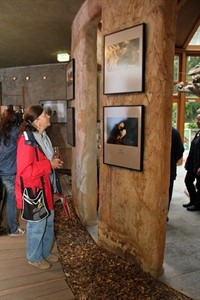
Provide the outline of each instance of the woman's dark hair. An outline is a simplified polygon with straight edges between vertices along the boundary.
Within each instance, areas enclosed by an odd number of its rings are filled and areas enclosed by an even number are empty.
[[[12,127],[16,125],[17,118],[16,113],[12,110],[14,109],[6,109],[3,113],[1,117],[0,126],[0,140],[2,140],[5,145],[8,146],[10,141],[11,135],[10,135],[12,128]]]
[[[32,123],[41,115],[43,111],[43,107],[40,105],[30,105],[26,110],[25,108],[24,119],[24,120],[20,127],[21,134],[24,131],[37,131],[37,130],[33,125]]]

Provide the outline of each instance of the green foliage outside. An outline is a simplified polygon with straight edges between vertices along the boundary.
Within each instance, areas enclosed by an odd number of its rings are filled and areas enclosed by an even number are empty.
[[[200,109],[200,102],[186,102],[185,119],[185,128],[189,128],[192,129],[196,128],[196,126],[195,117],[198,115],[197,110]],[[177,118],[177,106],[175,105],[173,105],[172,110],[172,126],[176,128]]]
[[[186,103],[185,120],[186,126],[184,127],[188,128],[192,128],[190,129],[196,128],[196,125],[195,118],[197,115],[198,114],[197,111],[200,107],[200,103],[196,102],[198,103],[192,103],[188,102]]]
[[[198,64],[200,64],[200,56],[188,56],[187,59],[186,74],[186,80],[187,82],[192,80],[192,76],[190,76],[189,77],[188,72]],[[186,98],[191,98],[189,97],[196,98],[197,98],[197,96],[189,93],[186,93]]]
[[[185,150],[189,150],[190,145],[191,141],[194,136],[196,131],[197,131],[197,126],[195,120],[195,119],[197,115],[197,110],[200,109],[200,102],[197,101],[198,97],[195,95],[189,93],[185,93],[185,98],[189,100],[185,103],[185,107],[184,136],[184,146]],[[187,64],[185,72],[186,72],[186,80],[185,84],[193,79],[192,76],[188,76],[188,72],[197,65],[200,64],[200,56],[188,56],[187,59]],[[179,56],[175,55],[177,56],[174,56],[174,84],[173,95],[177,95],[178,94],[176,84],[178,82],[180,82],[179,71]],[[177,128],[177,104],[173,102],[172,113],[172,126],[176,128]]]
[[[188,75],[188,72],[198,64],[200,64],[200,56],[188,56],[187,59],[186,74],[186,80],[189,81],[191,80],[191,76]]]
[[[174,58],[174,81],[178,81],[179,77],[178,74],[179,76],[179,56],[175,55]]]
[[[195,118],[197,114],[197,110],[200,109],[200,102],[186,102],[185,113],[185,128],[188,128],[192,129],[196,128],[196,125]],[[188,56],[187,59],[186,76],[186,80],[191,82],[192,78],[192,77],[188,75],[188,72],[198,64],[200,64],[200,56]],[[178,81],[179,79],[178,75],[179,69],[179,57],[175,55],[174,60],[174,81]],[[172,126],[176,127],[177,119],[177,108],[176,104],[174,104],[172,110]],[[192,94],[186,93],[186,98],[190,98],[195,100],[196,96]]]
[[[172,126],[175,128],[177,128],[177,105],[175,104],[173,104],[172,109]]]

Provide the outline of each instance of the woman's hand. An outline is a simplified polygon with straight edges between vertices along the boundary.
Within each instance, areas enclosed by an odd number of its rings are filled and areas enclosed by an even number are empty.
[[[51,165],[52,168],[55,169],[59,169],[63,166],[64,162],[58,158],[54,158],[54,159],[50,161]]]

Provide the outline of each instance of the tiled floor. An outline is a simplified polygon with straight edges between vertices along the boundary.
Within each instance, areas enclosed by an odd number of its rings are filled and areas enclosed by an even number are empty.
[[[200,300],[200,211],[196,212],[190,212],[181,205],[184,203],[188,203],[188,198],[184,192],[185,187],[184,180],[185,174],[186,172],[183,166],[178,167],[178,174],[175,183],[172,201],[169,214],[169,222],[167,223],[166,242],[166,247],[164,263],[164,274],[159,279],[159,280],[191,297],[193,299]]]

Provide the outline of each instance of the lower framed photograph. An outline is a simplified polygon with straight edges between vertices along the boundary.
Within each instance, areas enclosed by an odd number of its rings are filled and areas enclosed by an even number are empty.
[[[67,140],[68,144],[74,147],[75,147],[75,109],[74,107],[71,107],[67,108]]]
[[[129,105],[127,106],[104,106],[103,109],[103,160],[104,164],[106,164],[140,171],[144,170],[143,169],[143,158],[144,122],[144,105],[133,106],[135,105]]]

